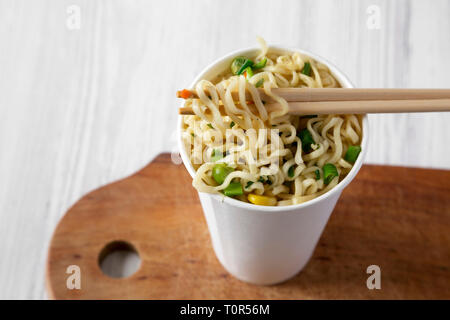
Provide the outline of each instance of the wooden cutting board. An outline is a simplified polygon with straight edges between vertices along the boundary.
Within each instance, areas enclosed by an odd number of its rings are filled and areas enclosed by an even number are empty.
[[[450,171],[382,166],[364,165],[354,181],[345,189],[329,221],[310,262],[300,274],[283,284],[271,286],[256,286],[239,281],[226,272],[215,257],[197,194],[191,185],[191,179],[183,166],[172,164],[169,154],[161,154],[145,168],[130,177],[100,188],[86,195],[69,210],[56,228],[49,250],[47,266],[47,286],[49,297],[57,299],[363,299],[450,299]],[[127,278],[111,278],[103,274],[99,266],[99,254],[107,244],[119,240],[128,242],[138,251],[142,262],[137,272]],[[374,264],[381,267],[381,290],[369,290],[366,285],[368,266]],[[69,276],[66,272],[69,265],[79,265],[81,276],[81,289],[67,289],[66,281]]]

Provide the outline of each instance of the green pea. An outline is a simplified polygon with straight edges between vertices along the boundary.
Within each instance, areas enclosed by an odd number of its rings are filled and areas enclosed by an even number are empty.
[[[300,116],[300,119],[308,119],[315,118],[318,116],[316,115],[303,115],[305,116]]]
[[[243,190],[242,185],[238,182],[231,182],[224,190],[224,194],[227,196],[234,196],[243,195]]]
[[[339,176],[339,174],[336,167],[332,164],[330,163],[328,163],[323,166],[323,170],[324,182],[327,186],[335,177]]]
[[[218,149],[214,149],[211,154],[211,161],[214,162],[215,162],[223,158],[223,153]]]
[[[290,178],[294,177],[295,170],[295,166],[291,166],[288,170],[288,175]]]
[[[251,67],[247,67],[244,71],[245,75],[247,79],[251,78],[253,75],[253,71]]]
[[[346,153],[344,157],[345,160],[351,163],[353,163],[357,160],[358,156],[361,151],[361,147],[359,146],[349,146]]]
[[[301,130],[297,135],[300,139],[302,143],[302,148],[305,153],[309,152],[312,150],[311,145],[314,144],[315,144],[315,142],[311,134],[308,129],[304,128],[306,129]]]
[[[233,172],[234,170],[233,168],[229,167],[224,163],[219,163],[213,166],[212,175],[214,179],[218,184],[222,184],[225,180],[229,173]]]
[[[315,178],[316,180],[320,180],[320,170],[318,169],[316,170],[315,171]]]
[[[251,67],[253,65],[253,61],[252,61],[246,57],[242,56],[237,56],[239,57],[234,58],[231,64],[231,70],[234,75],[238,75],[242,74],[247,67]]]
[[[304,65],[304,67],[301,72],[301,73],[306,75],[309,76],[310,76],[311,72],[311,64],[308,62],[307,61]]]
[[[267,62],[267,58],[265,56],[263,59],[253,65],[253,68],[256,69],[264,68],[265,67]]]

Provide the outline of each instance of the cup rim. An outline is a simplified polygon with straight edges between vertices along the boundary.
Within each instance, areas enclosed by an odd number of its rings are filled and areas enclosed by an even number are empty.
[[[362,127],[363,137],[361,143],[361,152],[348,175],[332,189],[325,193],[315,198],[299,204],[284,206],[265,206],[252,204],[219,194],[213,194],[205,193],[219,202],[223,202],[241,209],[268,213],[273,212],[290,212],[305,208],[326,200],[336,194],[341,193],[344,188],[351,182],[359,171],[362,165],[367,152],[369,125],[368,116],[364,115],[362,121]],[[353,88],[354,86],[347,76],[333,64],[324,58],[307,50],[277,45],[270,45],[268,49],[299,53],[308,56],[321,63],[327,66],[332,74],[344,88]],[[253,55],[262,49],[258,47],[249,47],[247,48],[235,50],[217,59],[204,68],[195,78],[189,87],[194,87],[196,83],[205,77],[210,71],[229,60],[239,55]],[[195,175],[195,171],[188,157],[181,138],[182,122],[182,116],[179,114],[177,124],[177,136],[178,148],[184,165],[193,179]],[[180,107],[183,107],[184,103],[182,101]]]

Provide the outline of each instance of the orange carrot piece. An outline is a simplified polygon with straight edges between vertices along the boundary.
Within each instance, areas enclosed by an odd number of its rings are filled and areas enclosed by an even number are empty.
[[[177,91],[177,97],[180,98],[187,99],[191,97],[192,96],[192,92],[186,89],[184,89],[180,91]]]

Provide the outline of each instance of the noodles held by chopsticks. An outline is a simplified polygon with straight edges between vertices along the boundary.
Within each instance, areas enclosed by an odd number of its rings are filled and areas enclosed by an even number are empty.
[[[336,186],[351,169],[361,149],[360,145],[362,137],[361,117],[356,115],[324,115],[296,116],[288,115],[288,104],[284,99],[272,93],[273,88],[295,87],[326,88],[341,87],[326,66],[296,52],[281,52],[268,48],[261,38],[262,51],[257,57],[236,57],[233,61],[230,72],[213,81],[201,80],[194,87],[197,97],[192,96],[188,90],[180,92],[186,100],[186,106],[191,106],[195,114],[183,116],[182,138],[188,155],[196,171],[192,185],[200,192],[219,193],[244,201],[262,205],[289,205],[301,203],[315,198]],[[256,87],[263,88],[265,94],[281,105],[280,109],[268,113]],[[238,99],[233,99],[232,92],[238,92]],[[223,105],[224,115],[219,110],[219,105]],[[250,93],[251,99],[246,98],[246,92]]]

